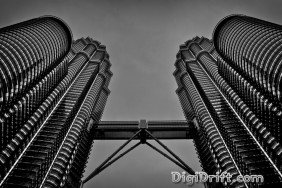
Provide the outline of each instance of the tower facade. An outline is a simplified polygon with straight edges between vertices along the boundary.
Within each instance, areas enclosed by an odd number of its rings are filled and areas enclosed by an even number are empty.
[[[219,115],[221,112],[220,106],[224,101],[221,94],[217,89],[216,85],[212,81],[206,71],[200,63],[199,58],[209,58],[209,60],[213,59],[217,54],[213,48],[212,44],[208,39],[196,37],[192,40],[187,41],[185,44],[180,46],[180,50],[177,55],[177,59],[175,64],[176,70],[174,73],[178,86],[177,93],[179,97],[183,111],[188,121],[194,120],[196,127],[196,136],[194,138],[195,145],[204,171],[209,174],[221,173],[225,171],[233,176],[233,178],[241,174],[238,164],[236,162],[232,152],[228,146],[228,143],[226,139],[227,135],[223,125],[230,123],[226,116],[230,114],[222,114],[226,121],[224,122],[221,121]],[[222,184],[220,183],[214,182],[210,184],[211,187],[238,186],[243,186],[243,183],[234,182],[230,183],[226,182]],[[216,69],[215,61],[208,64],[211,70]],[[231,124],[230,128],[233,128]]]
[[[282,67],[281,54],[282,44],[281,40],[282,36],[282,26],[246,16],[240,15],[233,15],[225,18],[219,22],[214,31],[214,45],[221,58],[218,59],[219,72],[222,76],[238,94],[250,109],[254,112],[256,116],[267,129],[263,131],[266,136],[263,140],[272,143],[272,135],[281,144],[282,134],[281,136],[282,116],[282,96],[281,98],[282,92]],[[279,156],[281,161],[281,149]],[[268,147],[272,148],[271,143]]]
[[[214,43],[205,38],[195,38],[180,46],[180,50],[177,56],[175,76],[179,87],[177,91],[185,115],[190,114],[187,118],[195,117],[194,121],[199,135],[194,140],[203,168],[208,174],[214,174],[218,171],[232,171],[235,178],[239,175],[264,175],[264,183],[236,183],[241,187],[264,187],[268,185],[277,186],[282,184],[281,173],[281,154],[282,150],[280,130],[281,122],[280,100],[281,70],[279,39],[278,34],[273,37],[273,33],[281,33],[281,26],[244,16],[229,16],[221,21],[215,29],[213,37]],[[223,185],[229,183],[224,181]]]
[[[60,18],[49,16],[41,17],[0,29],[0,173],[0,187],[21,187],[25,188],[38,187],[54,187],[77,188],[99,173],[112,162],[110,157],[85,180],[81,180],[94,137],[98,139],[130,139],[117,152],[133,139],[140,139],[139,144],[146,144],[153,148],[146,140],[150,138],[155,140],[171,153],[158,139],[193,139],[204,171],[211,175],[220,174],[224,172],[231,174],[231,182],[226,180],[219,182],[213,181],[206,185],[210,187],[264,187],[271,186],[278,187],[282,185],[281,106],[282,55],[281,50],[282,46],[281,42],[282,26],[241,15],[232,15],[221,20],[215,28],[212,40],[196,37],[187,41],[180,47],[175,64],[176,69],[174,73],[178,87],[176,91],[186,118],[186,122],[174,121],[166,122],[162,121],[118,122],[100,122],[109,92],[108,86],[113,73],[109,70],[111,65],[105,46],[90,38],[83,38],[73,41],[70,29]],[[237,178],[246,175],[262,175],[264,182],[239,182]],[[195,172],[178,157],[172,154],[179,162],[167,157],[188,172],[195,175]]]
[[[72,35],[67,25],[58,18],[48,16],[35,19],[1,29],[1,65],[1,116],[1,152],[0,158],[1,172],[1,187],[79,187],[84,168],[91,148],[92,142],[90,131],[94,123],[100,120],[109,93],[108,86],[112,74],[109,69],[111,65],[105,47],[93,39],[89,38],[72,41]]]
[[[1,135],[0,172],[1,180],[5,176],[13,165],[37,130],[40,123],[52,109],[56,101],[60,95],[59,91],[54,93],[54,90],[67,74],[67,61],[66,57],[71,47],[72,39],[72,35],[67,25],[58,18],[48,16],[34,19],[7,27],[0,29],[0,42],[1,90],[0,105],[1,111],[0,115]]]
[[[66,61],[65,57],[70,49],[72,40],[72,35],[68,27],[59,19],[52,17],[43,17],[34,19],[18,24],[7,27],[0,30],[0,72],[1,70],[0,79],[0,110],[1,138],[0,145],[1,150],[7,147],[21,127],[31,116],[38,108],[67,73]]]

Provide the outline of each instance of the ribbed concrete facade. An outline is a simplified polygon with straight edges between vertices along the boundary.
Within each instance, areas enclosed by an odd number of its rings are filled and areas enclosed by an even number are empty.
[[[220,21],[213,32],[213,40],[196,37],[187,41],[180,47],[175,64],[176,69],[174,75],[178,86],[177,92],[186,121],[139,121],[100,122],[105,105],[110,92],[108,88],[112,74],[110,70],[111,64],[105,46],[90,38],[82,38],[74,41],[69,27],[59,18],[48,16],[38,18],[0,29],[0,173],[0,187],[6,188],[13,187],[34,188],[41,187],[54,188],[58,187],[78,188],[88,181],[81,181],[86,164],[94,139],[130,139],[139,139],[141,144],[146,143],[147,136],[151,134],[161,139],[193,139],[203,170],[211,175],[227,172],[235,179],[240,175],[263,175],[264,183],[229,181],[206,183],[208,187],[282,187],[281,109],[282,45],[282,26],[241,15],[231,15]],[[193,175],[194,171],[180,164],[175,163]],[[94,177],[100,169],[94,171]]]
[[[0,177],[3,178],[22,152],[48,113],[52,109],[55,102],[59,97],[59,92],[54,90],[57,86],[67,74],[67,60],[66,56],[71,48],[72,38],[71,32],[66,24],[61,20],[54,17],[47,16],[34,19],[4,28],[0,29],[0,76],[1,81],[0,120],[1,130],[0,134],[1,138],[0,169]]]
[[[282,68],[281,57],[281,26],[246,16],[232,15],[221,20],[214,30],[213,41],[203,38],[196,37],[180,46],[180,50],[177,56],[175,76],[179,87],[177,91],[185,115],[188,121],[194,116],[194,121],[199,135],[194,140],[203,169],[209,174],[213,174],[217,171],[222,172],[224,165],[229,166],[229,170],[234,169],[235,175],[264,175],[264,184],[250,183],[244,183],[234,186],[253,187],[282,186],[281,166],[282,162],[281,131],[281,96],[280,98]],[[230,154],[222,157],[223,152]]]
[[[202,60],[211,60],[208,64],[208,68],[213,71],[216,71],[216,65],[213,58],[218,56],[213,47],[212,42],[205,38],[199,38],[197,37],[192,40],[188,41],[183,45],[180,46],[180,50],[177,55],[177,59],[175,64],[176,68],[174,74],[179,87],[176,92],[179,96],[181,104],[183,108],[184,114],[195,114],[195,118],[194,120],[197,134],[194,138],[195,145],[204,171],[211,174],[221,173],[225,171],[231,174],[235,179],[238,175],[242,175],[233,152],[230,147],[229,137],[226,133],[224,126],[230,122],[224,122],[223,120],[227,114],[221,118],[221,108],[217,105],[224,101],[223,96],[212,81],[206,71]],[[213,187],[217,187],[232,186],[237,187],[244,186],[244,184],[236,182],[230,183],[226,182],[220,183],[213,182],[208,186]],[[186,115],[186,117],[194,117],[191,115]],[[187,119],[189,122],[191,119]]]
[[[90,133],[93,123],[97,123],[100,119],[109,94],[108,85],[112,74],[109,69],[111,65],[109,61],[109,57],[104,46],[90,38],[75,40],[72,50],[72,59],[69,63],[69,72],[75,66],[79,71],[74,81],[65,95],[61,104],[61,108],[66,109],[71,109],[68,113],[64,111],[63,115],[66,120],[62,122],[63,128],[67,128],[60,145],[56,148],[57,152],[48,169],[42,183],[41,183],[43,187],[79,187],[80,183],[92,144],[93,139]],[[58,120],[58,114],[53,117]],[[58,113],[62,112],[59,106]],[[48,126],[46,123],[46,129]]]
[[[109,57],[104,46],[90,38],[73,41],[71,32],[66,24],[58,18],[47,16],[20,23],[0,30],[0,41],[1,79],[1,116],[1,145],[0,164],[1,168],[0,187],[79,187],[82,176],[91,147],[93,138],[90,133],[92,126],[100,120],[109,92],[108,87],[111,76]]]
[[[272,141],[272,136],[282,145],[282,139],[281,130],[282,122],[281,90],[282,82],[282,26],[246,16],[240,15],[233,15],[227,17],[220,21],[214,31],[214,41],[215,47],[221,57],[218,62],[219,66],[219,72],[252,111],[261,122],[263,126],[267,128],[264,132],[265,140],[273,143],[268,147],[272,148],[276,143]],[[281,161],[282,150],[279,151],[279,158]],[[261,130],[263,128],[256,128]]]
[[[273,100],[279,100],[281,103],[281,90],[282,74],[281,51],[282,47],[281,43],[282,33],[282,26],[247,16],[234,15],[223,19],[216,27],[213,38],[214,38],[215,47],[222,57],[230,60],[231,65],[235,67],[259,87],[263,92],[267,93],[273,97]]]

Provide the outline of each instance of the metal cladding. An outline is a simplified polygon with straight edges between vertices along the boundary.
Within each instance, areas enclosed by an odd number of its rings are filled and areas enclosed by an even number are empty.
[[[55,17],[46,16],[34,19],[10,26],[0,29],[0,65],[1,63],[0,72],[1,89],[0,98],[0,110],[6,107],[9,107],[19,100],[20,100],[22,96],[41,80],[51,70],[58,66],[69,51],[71,47],[72,39],[72,35],[67,25],[59,19]]]
[[[282,86],[281,88],[282,80],[282,60],[281,62],[282,55],[281,51],[282,47],[282,26],[276,24],[250,17],[241,15],[232,15],[225,18],[219,22],[214,31],[213,36],[214,44],[217,51],[224,60],[228,60],[229,65],[234,69],[262,93],[274,101],[278,100],[281,105],[282,97]]]
[[[41,17],[0,29],[0,187],[6,188],[13,187],[34,188],[51,187],[78,188],[86,182],[81,180],[94,139],[130,139],[140,139],[140,143],[145,144],[148,135],[159,143],[156,137],[163,139],[193,139],[204,171],[211,175],[225,172],[230,174],[233,181],[240,175],[263,175],[264,183],[235,181],[209,182],[207,187],[281,187],[282,183],[281,106],[282,51],[281,36],[282,26],[241,15],[232,15],[219,22],[214,31],[213,40],[196,37],[180,46],[175,65],[176,69],[174,73],[178,87],[177,92],[185,116],[187,121],[134,121],[104,122],[100,121],[106,102],[110,92],[108,88],[112,73],[110,69],[111,65],[106,47],[89,37],[72,41],[72,35],[68,26],[58,18],[50,16]],[[192,169],[191,174],[196,174]]]
[[[218,66],[220,75],[225,79],[239,96],[261,121],[262,123],[281,145],[282,143],[281,129],[282,123],[282,105],[281,100],[282,68],[282,40],[282,26],[245,16],[233,15],[224,19],[219,23],[214,31],[214,41],[215,47],[221,56],[218,60]]]
[[[3,150],[17,133],[29,119],[31,116],[47,98],[60,81],[67,75],[67,60],[66,56],[71,48],[72,38],[72,34],[67,25],[57,17],[45,16],[20,23],[0,29],[0,118],[1,132],[0,149]]]
[[[42,185],[44,187],[79,187],[80,183],[92,144],[93,139],[90,132],[94,122],[98,122],[102,115],[106,102],[107,98],[110,93],[108,89],[108,84],[111,78],[112,74],[109,69],[111,65],[109,61],[109,56],[106,51],[104,46],[89,38],[85,40],[83,39],[75,41],[73,49],[75,50],[80,49],[81,51],[79,51],[70,63],[70,66],[80,64],[74,60],[78,57],[86,57],[81,54],[87,54],[89,58],[84,62],[84,66],[79,76],[72,86],[73,90],[67,91],[66,96],[67,104],[76,105],[80,105],[79,109],[74,107],[70,115],[66,114],[66,118],[71,118],[68,124],[68,132],[64,138],[64,139],[57,151],[56,157],[54,157],[53,161],[44,178]],[[84,100],[78,100],[73,96],[79,96],[77,92],[83,92],[80,96]],[[84,46],[82,50],[79,48],[83,44]],[[83,84],[88,84],[84,88]]]
[[[227,114],[222,114],[220,103],[226,106],[226,110],[230,110],[224,101],[223,97],[209,77],[205,72],[198,59],[209,55],[209,59],[214,57],[208,52],[210,52],[217,56],[212,44],[208,39],[202,38],[194,38],[193,40],[185,42],[187,43],[180,46],[180,50],[177,55],[177,59],[175,64],[176,68],[174,74],[179,87],[176,91],[178,93],[184,113],[185,114],[195,114],[196,135],[194,139],[196,148],[200,158],[204,171],[210,174],[225,172],[232,174],[232,178],[236,178],[238,175],[242,175],[233,153],[229,146],[233,143],[230,141],[230,137],[226,134],[229,129],[233,131],[234,125],[228,119],[228,115],[233,115],[231,111]],[[243,186],[243,183],[236,182],[232,182],[227,186]],[[213,62],[208,65],[212,70],[216,69],[216,65]],[[224,184],[213,182],[213,186],[224,186]],[[186,117],[193,118],[193,115],[186,115]],[[234,136],[234,139],[240,140],[240,138]]]
[[[231,164],[232,168],[236,167],[235,175],[264,175],[264,183],[247,182],[239,185],[245,187],[282,186],[282,172],[281,119],[282,113],[280,91],[282,70],[281,55],[281,35],[282,27],[278,25],[253,18],[239,15],[232,15],[223,19],[216,27],[213,34],[213,42],[205,38],[196,37],[180,46],[180,50],[177,56],[175,76],[178,86],[177,92],[185,115],[188,120],[195,116],[194,120],[199,137],[194,139],[196,148],[204,170],[210,174],[223,171],[224,165]],[[224,149],[230,154],[223,159],[231,159],[232,162],[225,162],[217,152]],[[226,186],[229,182],[224,182],[222,186]],[[220,186],[211,184],[211,188]],[[218,143],[224,143],[221,147]]]
[[[110,93],[108,87],[111,76],[109,56],[105,47],[98,42],[88,37],[72,41],[72,35],[67,25],[60,19],[49,16],[45,16],[1,29],[0,36],[0,70],[6,74],[1,74],[1,90],[2,94],[0,123],[1,127],[0,180],[0,187],[79,187],[81,179],[92,144],[91,130],[93,123],[100,120],[107,98]]]

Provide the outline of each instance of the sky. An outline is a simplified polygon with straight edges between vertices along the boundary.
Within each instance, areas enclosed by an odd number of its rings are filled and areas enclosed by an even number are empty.
[[[86,0],[1,0],[0,13],[0,27],[6,26],[44,15],[54,15],[63,19],[71,28],[74,39],[89,36],[105,45],[109,54],[112,65],[111,70],[114,74],[109,86],[111,92],[105,108],[102,120],[138,120],[142,119],[153,120],[183,120],[184,116],[175,91],[177,87],[176,82],[173,76],[175,56],[179,49],[179,45],[196,36],[211,38],[214,27],[221,19],[230,14],[243,14],[280,24],[282,24],[281,10],[282,0],[238,0],[234,1],[228,0],[182,0],[141,0],[137,1],[121,0],[112,1],[106,0],[102,1]],[[157,187],[168,188],[175,188],[188,187],[184,184],[173,184],[171,180],[171,171],[183,171],[165,158],[149,148],[145,145],[141,145],[84,185],[85,188],[98,187],[104,188],[112,186],[117,187],[153,188]],[[85,172],[86,176],[125,141],[95,141]],[[191,139],[180,141],[163,141],[196,171],[202,171]],[[204,187],[198,183],[190,187],[197,188]]]

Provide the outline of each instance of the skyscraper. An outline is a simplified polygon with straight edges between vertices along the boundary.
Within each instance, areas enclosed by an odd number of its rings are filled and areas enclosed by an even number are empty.
[[[216,50],[219,52],[221,58],[219,58],[219,72],[242,99],[250,109],[254,112],[257,117],[267,129],[262,132],[271,136],[266,136],[265,141],[270,140],[273,136],[281,145],[281,133],[282,119],[281,100],[282,102],[281,91],[282,75],[281,50],[282,26],[246,16],[238,15],[231,15],[220,21],[214,31],[214,42]],[[281,160],[281,150],[279,155]]]
[[[5,148],[20,129],[20,125],[25,123],[38,108],[67,73],[65,57],[70,49],[72,40],[72,35],[68,27],[59,19],[52,17],[42,17],[18,24],[7,27],[0,30],[1,55],[0,57],[1,65],[0,72],[1,86],[0,105],[1,115],[0,119],[1,125],[1,150]]]
[[[214,51],[214,56],[216,56],[216,52],[212,48],[212,44],[208,39],[195,37],[193,40],[188,41],[183,45],[180,46],[180,50],[177,55],[177,59],[175,64],[176,70],[174,73],[178,86],[177,93],[179,96],[182,107],[186,118],[195,118],[194,121],[195,122],[197,135],[194,139],[196,148],[204,171],[210,174],[222,173],[224,171],[230,173],[234,178],[241,173],[232,153],[229,148],[225,139],[225,135],[222,131],[222,126],[218,116],[216,114],[219,108],[215,109],[212,102],[220,104],[222,100],[220,94],[202,67],[197,58],[209,56],[207,57],[212,58],[214,57],[208,53]],[[216,187],[225,186],[218,183],[214,182],[212,186]],[[214,63],[209,66],[215,70],[216,66]],[[232,183],[231,186],[234,184],[243,185],[239,183]],[[228,185],[226,181],[224,185]],[[189,122],[191,119],[187,119]]]
[[[281,186],[282,182],[281,165],[281,154],[282,150],[281,143],[281,98],[280,94],[281,72],[280,44],[281,26],[246,16],[232,15],[220,21],[214,31],[213,39],[214,43],[205,38],[196,37],[180,46],[180,50],[177,56],[175,76],[178,86],[177,92],[187,120],[193,118],[199,135],[194,140],[203,168],[207,173],[212,174],[225,171],[233,173],[233,177],[240,175],[264,175],[264,184],[251,183],[237,183],[237,186],[252,187],[272,185]],[[228,181],[222,184],[228,185]]]
[[[194,139],[195,146],[204,171],[211,175],[220,174],[224,172],[230,173],[232,181],[215,181],[205,184],[209,187],[255,187],[282,186],[281,107],[281,85],[282,71],[281,38],[282,26],[241,15],[231,15],[220,21],[213,32],[213,40],[196,37],[182,44],[176,58],[174,75],[178,86],[177,93],[187,121],[114,121],[100,122],[109,92],[108,86],[113,73],[109,70],[111,65],[105,46],[90,38],[83,38],[73,41],[71,32],[68,26],[58,18],[50,16],[41,17],[0,29],[0,149],[0,186],[5,188],[12,187],[30,188],[35,187],[57,187],[76,188],[81,186],[119,158],[140,144],[146,144],[191,174],[196,174],[193,170],[162,143],[159,139]],[[87,160],[94,139],[128,139],[125,143],[83,181],[81,180]],[[265,182],[245,182],[233,181],[240,175],[263,175]],[[115,154],[133,139],[139,139],[139,142],[112,160]],[[169,152],[176,160],[170,157],[146,141],[148,139],[153,139]]]
[[[60,96],[59,90],[55,92],[54,90],[57,86],[67,74],[67,61],[66,57],[71,47],[72,35],[66,24],[58,18],[48,16],[34,19],[7,27],[0,30],[1,76],[1,99],[0,103],[1,111],[1,115],[0,120],[1,124],[1,151],[0,158],[1,180],[17,159],[33,136],[43,120],[52,109],[56,101]]]
[[[90,132],[91,126],[100,119],[109,93],[108,86],[111,77],[109,57],[104,46],[90,38],[73,41],[71,32],[66,24],[58,18],[47,16],[20,23],[0,30],[1,84],[1,126],[1,152],[0,157],[1,187],[78,187],[90,150],[92,143]]]

